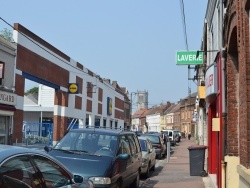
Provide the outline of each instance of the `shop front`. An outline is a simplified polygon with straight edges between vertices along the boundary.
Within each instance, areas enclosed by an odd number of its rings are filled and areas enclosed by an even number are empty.
[[[0,144],[8,144],[12,145],[13,143],[12,144],[13,125],[14,125],[13,120],[14,113],[16,109],[15,107],[16,105],[17,99],[16,94],[10,92],[2,91],[0,89]]]
[[[222,132],[221,126],[222,122],[222,111],[221,106],[222,102],[221,95],[221,76],[220,72],[221,68],[221,57],[219,52],[216,57],[215,62],[210,66],[208,68],[206,72],[206,92],[207,114],[207,119],[208,141],[208,170],[209,174],[214,174],[216,177],[216,181],[219,188],[221,184],[221,163],[222,157],[221,150],[222,152],[221,142],[223,141],[221,136]]]

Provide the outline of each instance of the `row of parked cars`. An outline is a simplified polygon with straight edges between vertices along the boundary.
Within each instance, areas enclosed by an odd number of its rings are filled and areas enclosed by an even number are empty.
[[[138,188],[141,176],[149,177],[150,170],[155,170],[156,158],[162,158],[166,153],[166,148],[160,153],[160,146],[156,144],[159,142],[165,146],[164,141],[159,133],[149,134],[145,134],[138,136],[133,132],[114,129],[90,128],[84,129],[72,129],[53,147],[45,146],[45,152],[32,149],[22,148],[11,146],[0,146],[0,187],[22,187],[26,188],[35,187],[43,188],[46,187],[50,188],[59,187],[69,187],[96,188],[101,187],[116,188],[129,187]]]

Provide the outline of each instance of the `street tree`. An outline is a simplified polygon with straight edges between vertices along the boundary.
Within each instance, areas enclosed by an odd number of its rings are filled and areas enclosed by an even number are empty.
[[[12,32],[6,28],[4,28],[4,29],[0,31],[0,36],[4,38],[10,42],[13,42],[14,41],[12,36]]]

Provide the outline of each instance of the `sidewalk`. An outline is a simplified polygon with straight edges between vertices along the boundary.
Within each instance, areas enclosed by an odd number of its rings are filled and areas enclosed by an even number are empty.
[[[191,140],[185,139],[187,140],[183,139],[179,144],[178,142],[178,146],[173,147],[174,151],[171,155],[168,163],[166,159],[164,159],[160,160],[160,166],[156,168],[156,169],[150,178],[149,178],[142,184],[141,188],[177,188],[181,187],[200,188],[213,188],[212,184],[211,184],[209,176],[205,177],[197,176],[190,176],[189,155],[189,151],[187,148],[192,145],[195,145],[195,140],[191,139]]]

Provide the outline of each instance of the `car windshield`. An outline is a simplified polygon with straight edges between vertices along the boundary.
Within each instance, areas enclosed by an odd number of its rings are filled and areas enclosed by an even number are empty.
[[[139,139],[142,151],[147,151],[146,140]]]
[[[117,147],[117,136],[111,135],[99,134],[95,132],[94,133],[84,132],[69,132],[69,133],[65,135],[63,139],[59,142],[58,142],[54,148],[56,150],[61,150],[78,153],[79,154],[94,154],[102,156],[112,156],[116,153]]]

